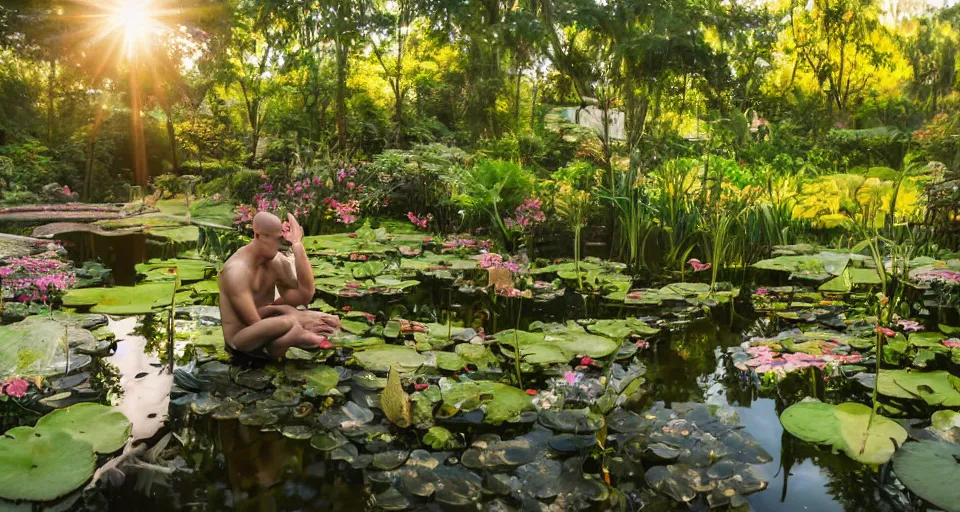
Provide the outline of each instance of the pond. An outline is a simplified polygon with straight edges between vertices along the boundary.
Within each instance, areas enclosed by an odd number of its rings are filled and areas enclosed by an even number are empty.
[[[201,290],[213,270],[171,259],[187,281],[176,295],[176,335],[167,331],[166,311],[172,287],[140,312],[124,297],[63,298],[80,310],[111,315],[105,328],[118,340],[106,361],[115,368],[113,402],[131,422],[133,438],[146,440],[142,453],[99,460],[108,469],[95,487],[60,502],[76,509],[307,510],[415,509],[448,510],[553,510],[557,509],[704,510],[712,505],[741,510],[923,510],[924,505],[895,481],[888,464],[869,466],[792,436],[780,423],[782,413],[808,395],[828,403],[870,403],[870,389],[812,363],[774,379],[741,369],[748,363],[743,342],[794,333],[779,344],[800,343],[833,325],[830,339],[851,339],[867,331],[855,321],[837,324],[854,307],[839,300],[821,300],[814,309],[797,305],[810,291],[783,292],[792,312],[768,313],[765,288],[710,292],[690,283],[660,287],[591,274],[593,266],[617,275],[608,262],[585,262],[586,280],[597,279],[593,292],[575,293],[563,261],[536,276],[559,275],[554,281],[538,281],[526,289],[534,295],[511,297],[492,270],[467,268],[473,257],[459,253],[438,264],[433,252],[358,258],[360,245],[329,253],[327,246],[339,240],[316,240],[311,248],[320,299],[310,307],[343,315],[344,331],[330,338],[336,348],[315,353],[292,350],[285,364],[267,364],[224,357],[214,297]],[[151,258],[175,257],[170,246],[154,246],[142,236],[107,237],[63,235],[74,262],[98,260],[113,268],[115,283],[139,292],[171,282],[160,266],[143,266]],[[844,352],[835,354],[852,373],[856,363]],[[114,315],[117,300],[131,315]],[[176,372],[168,372],[172,348]]]

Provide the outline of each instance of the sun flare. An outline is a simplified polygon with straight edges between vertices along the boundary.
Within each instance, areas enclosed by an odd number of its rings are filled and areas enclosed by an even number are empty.
[[[129,59],[136,57],[154,40],[155,36],[169,29],[158,18],[160,11],[156,10],[150,0],[113,0],[107,10],[106,25],[103,31],[105,35],[117,34],[122,40],[123,56]]]

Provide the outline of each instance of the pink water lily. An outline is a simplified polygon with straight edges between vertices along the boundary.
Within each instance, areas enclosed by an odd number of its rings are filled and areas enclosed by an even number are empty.
[[[4,394],[16,398],[20,398],[24,397],[29,386],[29,382],[21,378],[12,378],[1,384],[0,385],[0,394]]]
[[[878,325],[875,330],[877,332],[882,334],[887,337],[892,337],[896,335],[896,332],[891,329],[884,327]]]
[[[769,290],[766,288],[758,288],[754,293],[754,295],[759,296],[765,296],[769,294]]]
[[[945,346],[949,348],[960,348],[960,338],[952,338],[948,339],[942,340],[942,344]]]
[[[711,268],[711,263],[702,263],[699,259],[693,258],[686,262],[690,265],[694,272],[698,272],[707,270]]]
[[[901,327],[902,327],[904,331],[908,332],[915,331],[921,331],[925,328],[922,325],[915,321],[909,320],[900,320],[896,323]]]
[[[574,386],[578,383],[583,379],[583,374],[579,372],[566,372],[564,375],[564,379],[567,385]]]

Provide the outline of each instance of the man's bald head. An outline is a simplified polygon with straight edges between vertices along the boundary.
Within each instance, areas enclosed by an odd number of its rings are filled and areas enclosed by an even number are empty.
[[[269,212],[261,211],[255,215],[252,226],[255,234],[268,235],[279,234],[282,230],[282,224],[280,219],[275,215]]]

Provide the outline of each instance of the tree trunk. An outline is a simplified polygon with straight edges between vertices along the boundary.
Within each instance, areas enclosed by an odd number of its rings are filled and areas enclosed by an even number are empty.
[[[180,171],[177,153],[177,148],[175,135],[175,131],[172,119],[172,112],[166,112],[166,127],[167,133],[170,143],[171,158],[173,175],[180,176]]]
[[[55,59],[50,60],[50,70],[48,76],[47,109],[47,120],[48,124],[47,131],[47,139],[48,143],[53,143],[55,118],[54,105],[55,87],[57,63]]]
[[[338,148],[341,153],[345,153],[347,148],[346,101],[346,89],[347,57],[348,49],[342,41],[337,41],[337,70],[336,103],[335,110]]]

